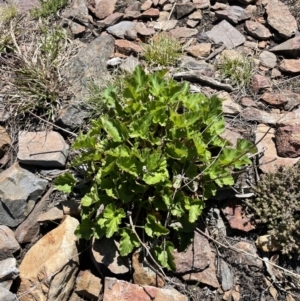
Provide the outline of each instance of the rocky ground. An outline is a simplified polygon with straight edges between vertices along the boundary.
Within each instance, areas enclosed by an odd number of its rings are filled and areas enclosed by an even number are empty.
[[[69,30],[72,36],[70,55],[63,66],[62,78],[67,79],[67,97],[57,105],[58,112],[50,121],[33,113],[22,117],[9,107],[7,80],[10,66],[2,53],[0,62],[2,73],[0,89],[1,110],[0,153],[1,157],[0,192],[0,301],[27,300],[63,301],[96,300],[112,301],[117,300],[235,300],[300,300],[297,255],[291,260],[282,255],[280,250],[268,242],[265,229],[257,227],[243,201],[251,195],[250,187],[261,175],[274,172],[281,166],[292,166],[300,159],[300,108],[300,88],[299,84],[300,64],[300,5],[298,1],[259,0],[247,0],[216,2],[212,0],[128,0],[124,1],[110,0],[75,0],[56,16],[55,25]],[[79,240],[73,233],[79,223],[80,199],[60,194],[53,186],[53,180],[66,169],[74,154],[69,148],[80,130],[88,127],[92,109],[83,100],[90,92],[88,83],[96,81],[99,86],[112,79],[116,69],[131,72],[139,63],[149,69],[143,58],[143,43],[162,30],[180,41],[184,51],[177,65],[171,67],[170,72],[174,79],[190,81],[192,91],[210,96],[216,94],[224,99],[223,109],[227,122],[226,137],[234,144],[241,135],[257,143],[258,152],[252,166],[234,188],[219,192],[214,200],[210,201],[199,224],[200,232],[196,232],[193,244],[183,253],[174,252],[176,267],[175,273],[167,273],[168,278],[164,280],[139,260],[141,254],[137,251],[129,258],[120,257],[113,240],[104,239],[88,242]],[[223,56],[233,58],[242,56],[253,60],[249,86],[240,86],[224,78],[216,66]],[[39,2],[19,0],[19,11],[25,14]],[[18,51],[25,52],[28,46],[25,37]],[[23,27],[25,34],[33,27]],[[6,3],[0,2],[2,8]]]

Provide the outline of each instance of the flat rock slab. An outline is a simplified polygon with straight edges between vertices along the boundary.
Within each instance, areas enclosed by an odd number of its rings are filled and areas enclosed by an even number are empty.
[[[7,258],[7,259],[0,261],[0,281],[9,280],[17,278],[19,274],[19,271],[16,266],[17,264],[17,262],[15,258]]]
[[[215,12],[217,18],[231,22],[234,24],[238,24],[240,22],[251,18],[251,13],[248,11],[239,6],[229,6],[224,10],[220,10]]]
[[[98,300],[102,287],[101,279],[97,277],[87,270],[83,271],[80,271],[79,275],[78,276],[77,275],[75,292],[83,297],[90,298],[88,299],[94,300]]]
[[[300,124],[291,124],[293,125],[288,125],[281,127],[280,127],[276,130],[275,137],[275,142],[278,155],[285,158],[295,158],[300,156]]]
[[[67,301],[75,285],[76,275],[78,271],[79,259],[77,244],[78,239],[74,233],[79,223],[77,219],[67,216],[63,222],[56,228],[41,238],[26,254],[19,268],[21,281],[19,289],[19,295],[22,295],[21,301],[44,300]]]
[[[206,32],[207,36],[213,41],[216,43],[223,43],[226,48],[231,49],[243,44],[246,40],[244,36],[241,33],[225,20],[224,20],[210,30],[210,31]]]
[[[297,36],[284,42],[270,49],[269,51],[273,52],[276,54],[280,54],[296,58],[300,56],[300,36]]]
[[[300,59],[284,59],[280,62],[279,67],[279,69],[284,72],[292,74],[299,74],[300,72]]]
[[[4,225],[0,225],[0,259],[4,259],[7,257],[13,256],[11,255],[16,252],[20,249],[20,246],[15,237],[14,233],[11,229]]]
[[[67,159],[68,151],[69,147],[62,136],[57,132],[52,131],[50,132],[42,131],[44,132],[19,132],[19,148],[18,157],[19,161],[25,164],[29,164],[41,166],[46,167],[51,167],[55,168],[64,167]]]
[[[135,23],[130,21],[122,21],[117,24],[109,27],[107,28],[107,32],[111,34],[116,37],[123,39],[125,38],[126,32],[134,29],[135,27]]]
[[[265,27],[265,26],[258,22],[250,21],[246,21],[245,24],[245,29],[249,35],[260,40],[267,40],[271,38],[272,36],[272,35],[268,28]]]
[[[293,16],[289,10],[288,6],[278,0],[268,0],[266,8],[267,16],[267,21],[270,26],[277,31],[284,38],[289,38],[296,32],[298,28],[296,19]]]
[[[0,286],[0,300],[10,301],[14,301],[18,300],[16,295],[12,293],[7,289]]]
[[[188,301],[188,298],[180,293],[174,289],[162,289],[151,286],[141,286],[124,281],[106,277],[105,280],[105,287],[104,292],[103,301],[119,301],[123,300],[142,301]]]
[[[15,227],[24,221],[35,205],[35,201],[39,198],[46,188],[48,181],[37,177],[32,173],[25,169],[21,168],[18,164],[15,164],[0,174],[0,224],[2,224],[11,227]]]

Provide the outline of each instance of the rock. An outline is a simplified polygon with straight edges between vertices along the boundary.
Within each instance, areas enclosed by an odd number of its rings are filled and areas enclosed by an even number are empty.
[[[75,130],[80,128],[84,122],[84,120],[88,118],[90,114],[87,110],[86,108],[82,108],[82,103],[77,102],[75,101],[66,107],[60,110],[58,118],[56,122],[57,125],[65,129],[71,130]]]
[[[111,27],[118,23],[123,19],[124,15],[125,14],[121,13],[116,12],[108,16],[103,20],[97,23],[104,26],[105,27]]]
[[[222,109],[224,114],[233,115],[238,115],[242,111],[242,107],[237,103],[233,101],[229,93],[224,91],[217,94],[218,98],[220,98],[222,101]]]
[[[284,59],[280,62],[279,67],[279,69],[284,72],[294,74],[300,73],[300,59]]]
[[[255,242],[257,248],[265,252],[275,252],[280,250],[281,248],[280,244],[277,243],[271,235],[262,235],[264,236],[259,236]]]
[[[186,23],[188,27],[194,28],[195,27],[199,24],[199,21],[193,20],[187,20],[187,23]]]
[[[290,12],[288,6],[278,0],[268,0],[266,8],[267,16],[267,21],[270,26],[274,29],[284,38],[290,38],[297,30],[297,22]],[[284,20],[284,22],[281,21]]]
[[[137,22],[135,25],[135,28],[136,32],[142,36],[150,36],[155,34],[155,30],[152,28],[148,28],[145,24],[141,22]]]
[[[185,50],[185,51],[195,57],[206,57],[210,54],[211,48],[211,44],[209,43],[201,43],[199,44],[187,47]]]
[[[183,79],[184,80],[193,81],[198,82],[204,85],[210,86],[217,89],[222,89],[226,91],[232,92],[234,89],[231,85],[227,84],[224,84],[212,78],[203,75],[201,71],[196,71],[192,70],[194,71],[189,71],[177,73],[173,75],[173,78],[177,80]]]
[[[261,65],[262,65],[268,68],[273,68],[275,67],[277,63],[277,59],[276,55],[268,51],[262,51],[260,55],[259,54],[259,58]]]
[[[85,25],[88,25],[90,19],[88,10],[85,0],[73,0],[70,8],[66,9],[62,14],[62,17],[68,19],[72,20],[76,20]]]
[[[90,272],[87,270],[83,271],[80,271],[80,272],[77,277],[76,282],[75,292],[80,295],[91,300],[99,300],[100,293],[102,288],[101,279],[95,276]]]
[[[76,219],[67,215],[63,222],[56,228],[41,238],[26,254],[19,268],[20,272],[20,285],[18,293],[21,297],[19,301],[46,300],[67,301],[75,285],[76,275],[78,269],[79,259],[77,247],[77,238],[74,232],[79,223]]]
[[[124,36],[125,38],[126,39],[132,41],[138,40],[137,39],[137,32],[135,28],[131,29],[126,31]]]
[[[91,252],[93,263],[101,275],[107,276],[116,275],[121,276],[125,275],[129,273],[129,261],[128,257],[121,257],[118,250],[118,242],[117,242],[111,238],[109,239],[104,237],[99,240],[93,238]]]
[[[252,15],[246,10],[239,6],[229,6],[224,10],[220,10],[215,12],[215,14],[218,19],[225,20],[234,24],[238,24],[240,22],[251,18]]]
[[[41,132],[19,132],[19,150],[17,156],[19,161],[25,164],[37,165],[45,167],[58,168],[64,167],[67,159],[69,146],[58,132],[51,131],[49,132],[43,131]]]
[[[141,286],[134,284],[132,284],[126,281],[118,280],[114,278],[110,278],[106,277],[105,280],[105,287],[104,292],[103,301],[116,301],[125,300],[152,301],[188,301],[188,298],[180,293],[174,289],[162,289],[150,286]]]
[[[198,30],[196,29],[191,29],[184,27],[177,27],[171,30],[170,29],[170,34],[176,38],[188,38],[196,35],[197,33],[198,35]]]
[[[4,225],[0,225],[0,260],[5,259],[8,257],[10,257],[21,248],[15,237],[14,233],[11,229]]]
[[[265,93],[260,99],[269,105],[276,107],[284,107],[285,110],[289,111],[293,109],[295,107],[300,105],[300,94],[292,92],[288,90],[283,90],[279,93]]]
[[[257,108],[257,106],[256,102],[252,99],[248,97],[243,97],[241,100],[241,105],[247,107],[253,107]]]
[[[273,69],[272,69],[271,73],[271,77],[272,79],[281,77],[282,76],[281,72],[277,69],[275,68]]]
[[[142,52],[142,48],[136,44],[132,42],[125,40],[116,40],[115,43],[116,50],[117,52],[127,56],[131,55],[137,55],[141,53]]]
[[[8,258],[4,260],[1,260],[0,263],[0,281],[11,280],[17,278],[19,274],[19,270],[16,268],[17,262],[15,258]]]
[[[101,20],[102,19],[104,19],[110,15],[113,14],[117,0],[88,0],[87,2],[87,6],[96,17]]]
[[[0,286],[0,300],[7,301],[15,301],[20,300],[22,299],[18,299],[16,295],[12,293],[8,290]]]
[[[282,158],[278,156],[274,141],[274,136],[275,130],[263,124],[258,124],[255,135],[255,142],[259,153],[263,151],[263,156],[259,156],[259,168],[265,173],[273,173],[277,171],[280,166],[293,166],[300,158],[292,159],[294,158]]]
[[[177,4],[175,7],[176,19],[180,19],[185,17],[191,13],[195,8],[194,4],[190,2],[185,2],[187,3]]]
[[[221,268],[221,285],[223,290],[226,291],[230,290],[232,287],[234,282],[233,276],[230,269],[225,261],[221,259],[220,270]]]
[[[280,54],[295,58],[299,57],[300,55],[300,36],[297,36],[284,42],[270,49],[269,51],[273,52],[276,54]]]
[[[176,273],[183,274],[202,271],[209,267],[211,263],[211,249],[208,240],[202,235],[197,232],[194,232],[194,240],[188,247],[184,252],[179,252],[176,250],[173,251],[174,261],[176,268]]]
[[[48,183],[46,180],[38,178],[32,173],[22,168],[18,164],[14,164],[0,174],[0,196],[1,200],[0,205],[0,224],[2,224],[11,227],[16,227],[24,220],[34,207],[36,201],[44,191]]]
[[[82,301],[82,299],[79,295],[74,292],[73,292],[68,301]]]
[[[88,92],[88,88],[91,81],[94,81],[96,77],[101,82],[98,84],[105,84],[109,78],[109,72],[106,67],[106,62],[114,52],[114,38],[110,35],[101,35],[94,40],[85,48],[80,50],[76,56],[70,60],[64,71],[64,74],[68,79],[71,85],[75,96],[70,105],[71,107],[66,108],[61,112],[57,123],[62,125],[66,124],[68,127],[76,128],[77,125],[81,126],[83,118],[86,118],[87,114],[86,112],[82,113],[82,102],[81,95]],[[98,75],[100,71],[101,77]],[[71,122],[70,119],[74,119]]]
[[[118,57],[116,57],[109,59],[107,62],[107,66],[110,67],[118,67],[123,61],[122,59]]]
[[[272,35],[268,28],[265,27],[265,26],[258,22],[250,21],[249,20],[245,22],[245,29],[249,35],[257,39],[262,40],[267,40],[271,38],[272,36]]]
[[[254,266],[258,268],[262,268],[264,266],[263,265],[262,261],[258,259],[260,257],[257,255],[257,251],[255,247],[251,243],[244,241],[240,241],[232,246],[232,247],[241,251],[243,252],[235,252],[235,259],[239,264],[244,265]],[[244,253],[248,253],[252,255],[253,256],[247,255]]]
[[[279,93],[265,93],[261,96],[260,100],[261,100],[269,105],[276,107],[282,107],[287,103],[287,99],[283,94]]]
[[[222,211],[225,217],[228,221],[231,228],[246,232],[253,231],[251,230],[255,229],[255,225],[251,222],[250,218],[247,217],[244,212],[241,204],[240,201],[232,199],[233,200],[228,200],[222,203]]]
[[[188,19],[193,20],[199,21],[202,20],[202,14],[201,10],[198,10],[188,16]]]
[[[300,124],[291,124],[293,125],[289,125],[283,126],[278,128],[275,134],[275,142],[278,155],[282,157],[289,158],[295,158],[299,156],[300,156]]]
[[[16,230],[15,235],[18,242],[23,244],[24,243],[29,243],[34,241],[38,236],[40,232],[40,226],[38,222],[38,218],[42,212],[43,212],[47,205],[48,199],[47,195],[46,195],[39,201],[32,211],[25,220],[20,224]]]
[[[117,24],[109,27],[107,28],[107,32],[111,34],[116,37],[123,39],[125,38],[125,36],[126,32],[135,28],[135,23],[130,21],[122,21]]]
[[[175,28],[178,22],[177,20],[169,20],[165,21],[161,21],[153,22],[153,28],[156,30],[161,31],[159,30],[168,31]]]
[[[212,7],[211,5],[211,10],[213,11],[220,10],[224,10],[226,9],[228,5],[225,3],[216,2]]]
[[[232,49],[242,44],[246,41],[245,37],[236,29],[225,20],[223,20],[223,21],[213,27],[210,31],[206,32],[207,36],[215,43],[223,43],[226,48],[231,49]]]
[[[126,58],[124,62],[120,65],[120,69],[126,72],[133,73],[136,67],[140,64],[138,59],[132,56],[130,56]]]
[[[77,23],[70,20],[69,19],[68,24],[73,35],[76,36],[81,35],[86,30],[85,26],[83,26]]]
[[[252,90],[253,88],[254,92],[259,93],[264,92],[269,90],[271,86],[269,80],[264,76],[257,74],[255,74],[252,79]]]
[[[238,0],[238,2],[241,2],[239,3],[247,5],[250,4],[256,2],[255,0]]]
[[[147,0],[142,4],[140,9],[142,10],[140,11],[145,11],[151,8],[152,4],[152,0]]]
[[[205,9],[209,7],[210,5],[210,1],[208,0],[192,0],[192,1],[197,9]]]
[[[51,208],[51,209],[44,213],[40,214],[37,220],[37,222],[42,223],[49,223],[49,222],[62,220],[64,216],[63,210],[60,209],[56,207]]]
[[[11,144],[11,140],[5,128],[1,126],[0,127],[0,158],[1,158],[5,155],[9,148]]]
[[[210,255],[210,263],[209,267],[204,270],[200,272],[190,273],[183,275],[182,278],[186,281],[195,281],[199,283],[206,284],[214,288],[219,288],[219,283],[216,276],[216,272],[215,259],[216,255],[215,254],[211,252]]]
[[[158,9],[152,8],[149,9],[145,11],[141,14],[140,18],[145,19],[152,19],[150,18],[154,19],[159,17],[159,13],[160,13]]]
[[[241,134],[235,129],[231,127],[229,126],[231,125],[226,125],[225,131],[221,134],[219,135],[223,138],[230,142],[230,144],[234,147],[236,147],[238,139],[242,139],[243,138]]]
[[[132,267],[134,271],[133,274],[133,279],[135,284],[142,285],[149,285],[159,287],[163,287],[165,283],[163,279],[154,272],[147,264],[143,259],[143,255],[141,251],[137,250],[138,251],[135,251],[132,257]]]

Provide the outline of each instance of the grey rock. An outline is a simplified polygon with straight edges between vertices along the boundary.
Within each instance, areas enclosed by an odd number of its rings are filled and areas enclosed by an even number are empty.
[[[107,66],[111,67],[115,67],[119,66],[122,62],[123,61],[122,59],[118,57],[114,57],[114,58],[108,60],[107,62]]]
[[[73,0],[73,1],[70,8],[66,9],[62,14],[63,18],[67,18],[69,19],[78,21],[86,25],[89,23],[89,18],[90,20],[88,9],[86,5],[86,1],[84,0]]]
[[[129,261],[128,257],[121,257],[118,250],[118,243],[113,239],[104,237],[99,240],[93,239],[92,244],[91,253],[94,264],[97,269],[101,275],[106,276],[117,275],[122,276],[120,275],[128,274],[130,270],[129,267]]]
[[[53,131],[29,132],[20,131],[19,134],[19,144],[18,142],[19,150],[17,156],[19,161],[26,164],[36,165],[46,167],[60,168],[65,166],[68,154],[69,145],[65,141],[63,137],[57,132]]]
[[[20,167],[19,164],[15,164],[0,174],[0,223],[12,227],[16,227],[26,218],[33,208],[37,199],[39,198],[44,191],[48,183],[48,181],[39,178],[27,170]]]
[[[41,6],[40,2],[37,0],[10,0],[6,1],[8,4],[12,4],[17,5],[19,12],[24,13],[28,12],[33,9],[36,8],[40,8]],[[0,300],[2,300],[1,298]]]
[[[8,290],[0,286],[0,300],[5,301],[17,301],[18,299],[16,295],[12,293]]]
[[[220,10],[215,12],[216,17],[219,19],[223,20],[227,20],[228,22],[232,22],[233,24],[237,24],[240,22],[251,18],[251,13],[239,6],[229,6],[224,10]]]
[[[220,264],[221,270],[221,283],[223,291],[227,291],[231,289],[233,285],[233,276],[230,269],[225,261],[221,259],[221,266]]]
[[[188,38],[198,34],[198,30],[196,29],[191,29],[184,27],[177,27],[171,30],[170,29],[170,34],[176,38]]]
[[[231,85],[222,83],[210,77],[203,75],[201,71],[185,71],[187,72],[182,72],[174,74],[173,78],[177,80],[182,80],[180,79],[197,82],[217,89],[221,89],[227,91],[232,92],[234,89]]]
[[[224,20],[210,30],[210,31],[206,32],[207,36],[213,41],[216,43],[222,43],[229,49],[235,48],[236,47],[242,44],[246,41],[245,37],[241,33],[225,20]]]
[[[130,56],[126,58],[124,62],[120,65],[120,69],[127,72],[132,73],[139,64],[140,64],[138,59],[131,55]]]
[[[284,42],[270,49],[269,51],[273,52],[276,54],[280,54],[294,58],[296,58],[300,56],[300,36],[297,36]]]
[[[19,274],[19,271],[16,266],[17,264],[17,262],[15,258],[7,258],[7,259],[0,261],[0,281],[9,280],[17,278]],[[0,300],[2,300],[1,298]]]
[[[164,21],[161,21],[153,22],[153,27],[155,30],[159,30],[168,31],[175,28],[178,22],[177,20],[168,20]]]
[[[131,30],[135,28],[135,23],[134,23],[130,21],[121,21],[121,22],[115,25],[111,26],[107,28],[107,32],[111,34],[116,37],[123,39],[125,38],[125,32]]]
[[[14,233],[11,229],[4,225],[0,225],[0,258],[3,259],[4,259],[11,256],[13,253],[17,252],[20,248],[20,246],[15,237]]]
[[[196,7],[192,4],[194,3],[186,2],[188,3],[178,4],[175,6],[176,18],[179,19],[180,19],[186,16],[192,12],[195,8]]]
[[[80,50],[78,54],[72,59],[70,61],[67,67],[64,71],[64,74],[68,79],[76,96],[72,101],[72,102],[76,101],[81,102],[80,96],[86,92],[91,81],[92,81],[96,78],[101,79],[102,83],[109,79],[109,74],[106,67],[106,63],[114,51],[114,38],[110,35],[104,35],[98,37],[89,44],[88,44],[86,48]],[[77,118],[77,116],[73,116],[70,118]]]
[[[87,108],[83,108],[82,103],[77,102],[79,101],[75,101],[71,103],[71,104],[64,108],[60,110],[59,115],[56,121],[56,124],[61,127],[65,129],[71,130],[75,130],[80,128],[84,122],[84,120],[88,118],[90,114],[86,109]]]
[[[260,55],[259,54],[259,58],[261,65],[262,65],[269,68],[273,68],[275,67],[277,63],[277,59],[276,55],[268,51],[262,51]]]

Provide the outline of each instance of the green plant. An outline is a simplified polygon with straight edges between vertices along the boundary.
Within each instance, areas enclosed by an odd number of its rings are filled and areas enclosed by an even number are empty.
[[[35,19],[42,17],[42,18],[46,18],[54,14],[59,10],[63,8],[68,4],[68,0],[40,0],[41,8],[35,8],[31,10],[31,17]]]
[[[284,254],[298,253],[300,250],[300,174],[299,170],[300,164],[298,163],[292,167],[280,167],[277,172],[269,174],[262,175],[261,179],[257,186],[254,189],[256,197],[248,201],[249,206],[255,211],[261,223],[266,224],[269,233],[274,241],[280,244]]]
[[[59,53],[65,49],[68,42],[67,33],[63,30],[58,28],[46,29],[43,27],[36,32],[31,43],[32,48],[27,48],[27,52],[18,52],[11,58],[6,61],[9,68],[14,74],[14,78],[9,84],[13,86],[12,91],[13,96],[8,99],[9,104],[15,114],[24,114],[30,112],[34,113],[48,120],[53,121],[59,108],[61,107],[61,103],[66,95],[66,88],[62,80],[59,72],[59,68],[63,61]]]
[[[216,65],[220,72],[223,79],[229,78],[233,84],[239,87],[248,86],[251,81],[254,70],[254,62],[252,58],[241,55],[232,58],[226,55],[220,59]]]
[[[155,259],[163,266],[169,269],[174,269],[174,264],[172,259],[173,241],[178,241],[182,250],[193,236],[193,231],[204,206],[204,201],[214,194],[219,186],[234,184],[232,170],[242,168],[251,162],[246,153],[255,149],[252,144],[242,139],[238,141],[235,149],[230,148],[228,142],[219,136],[225,128],[221,102],[216,96],[209,98],[201,94],[190,94],[188,83],[178,83],[171,79],[163,79],[167,71],[162,71],[148,75],[138,66],[135,71],[124,80],[124,88],[117,94],[114,88],[107,89],[104,95],[105,113],[97,120],[93,121],[90,131],[86,134],[80,134],[73,145],[73,149],[83,151],[71,164],[85,171],[82,183],[68,173],[56,179],[55,184],[59,190],[69,193],[77,187],[86,192],[81,202],[81,223],[76,232],[79,237],[88,239],[93,236],[97,238],[114,236],[120,240],[120,254],[126,256],[142,243],[140,237],[148,237],[144,242],[148,245]]]
[[[165,66],[170,66],[175,64],[180,55],[182,51],[182,47],[177,39],[171,36],[166,33],[158,33],[157,35],[151,38],[148,42],[148,44],[144,44],[143,49],[143,55],[145,59],[148,63],[152,65]]]
[[[9,5],[3,6],[0,7],[0,24],[7,23],[13,19],[17,14],[17,6],[13,4]]]

